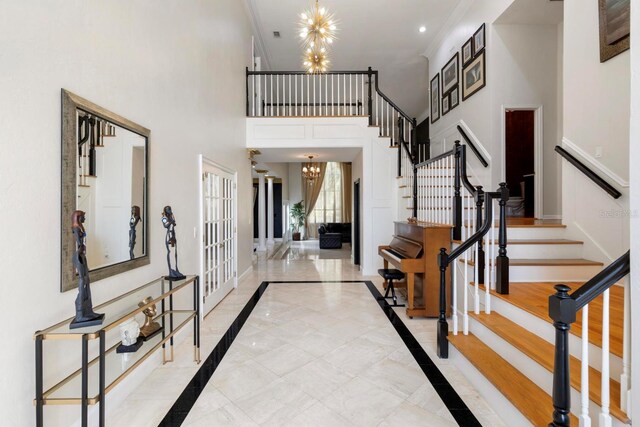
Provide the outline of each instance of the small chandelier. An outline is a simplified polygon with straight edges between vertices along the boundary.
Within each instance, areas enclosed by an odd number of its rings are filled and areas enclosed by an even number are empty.
[[[336,35],[337,29],[334,16],[323,7],[319,7],[318,0],[316,0],[314,8],[312,10],[301,13],[300,30],[300,36],[303,42],[304,48],[326,48],[333,43]]]
[[[320,175],[320,166],[315,166],[312,162],[313,156],[309,154],[309,163],[304,165],[302,169],[302,176],[308,183],[312,185]]]
[[[326,72],[329,62],[326,52],[326,48],[320,48],[320,50],[316,50],[309,47],[305,52],[303,65],[307,69],[308,73],[313,74],[321,73],[322,72]]]

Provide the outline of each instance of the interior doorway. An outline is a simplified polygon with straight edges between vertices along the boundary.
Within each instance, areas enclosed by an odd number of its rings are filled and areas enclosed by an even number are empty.
[[[507,217],[541,218],[542,208],[541,203],[542,179],[541,151],[542,147],[541,134],[541,107],[521,107],[517,108],[504,108],[504,157],[503,180],[507,183],[510,194],[510,199],[507,205]]]
[[[200,221],[201,248],[200,253],[200,278],[201,293],[203,297],[201,311],[206,316],[237,284],[237,229],[236,218],[237,206],[236,173],[208,161],[201,156]]]

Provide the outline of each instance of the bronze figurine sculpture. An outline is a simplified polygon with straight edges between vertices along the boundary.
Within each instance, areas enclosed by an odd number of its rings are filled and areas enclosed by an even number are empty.
[[[135,257],[134,253],[134,249],[136,244],[136,239],[137,235],[136,228],[137,224],[141,221],[140,206],[134,205],[131,209],[131,216],[129,226],[130,226],[129,235],[129,252],[130,258],[132,261]]]
[[[181,273],[178,268],[178,262],[177,243],[175,231],[176,222],[172,211],[171,206],[165,206],[162,213],[162,221],[163,225],[167,231],[166,233],[165,244],[167,251],[167,262],[169,271],[169,275],[165,276],[165,279],[172,280],[181,280],[187,277]],[[175,249],[174,250],[175,268],[172,268],[171,263],[171,248]]]
[[[157,313],[157,308],[155,304],[153,304],[148,307],[141,312],[145,315],[145,322],[140,328],[140,335],[145,342],[161,331],[161,327],[159,323],[153,320]],[[142,307],[150,303],[154,299],[150,296],[138,303],[138,307]]]
[[[73,255],[72,260],[78,275],[78,295],[75,302],[76,313],[75,318],[70,324],[70,329],[72,329],[103,324],[104,314],[100,314],[93,311],[90,287],[89,268],[87,262],[85,241],[86,233],[83,224],[85,220],[85,212],[77,210],[72,213],[72,231],[76,241],[76,250]]]

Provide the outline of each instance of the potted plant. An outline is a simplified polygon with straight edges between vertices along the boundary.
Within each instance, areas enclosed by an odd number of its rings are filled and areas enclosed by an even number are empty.
[[[292,223],[291,225],[293,233],[292,234],[292,238],[295,242],[301,240],[301,236],[300,229],[304,224],[305,220],[305,215],[304,202],[300,201],[292,206],[290,213],[292,219]]]

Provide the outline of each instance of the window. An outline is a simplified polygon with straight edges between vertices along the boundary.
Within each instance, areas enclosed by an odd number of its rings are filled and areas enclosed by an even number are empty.
[[[315,207],[310,216],[311,222],[316,224],[332,222],[342,222],[342,180],[340,163],[334,162],[327,163],[324,179],[322,185],[322,189],[318,197]]]

